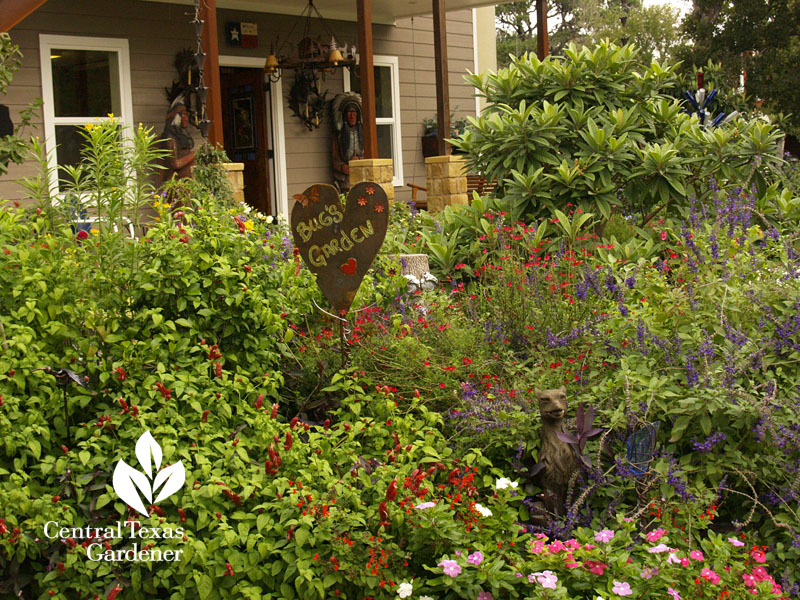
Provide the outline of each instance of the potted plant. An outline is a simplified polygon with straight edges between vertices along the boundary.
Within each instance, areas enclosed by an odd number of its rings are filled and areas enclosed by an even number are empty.
[[[425,157],[436,156],[438,153],[437,137],[438,129],[438,120],[436,116],[432,116],[423,118],[424,133],[421,139],[423,155]],[[458,137],[466,129],[467,121],[465,117],[455,118],[455,111],[458,107],[450,113],[450,138]],[[460,151],[454,148],[453,152]]]

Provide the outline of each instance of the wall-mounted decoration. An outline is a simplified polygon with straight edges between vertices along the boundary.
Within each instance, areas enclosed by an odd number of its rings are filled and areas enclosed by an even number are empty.
[[[320,78],[314,70],[296,71],[295,80],[290,90],[288,100],[289,106],[295,116],[302,120],[304,124],[309,131],[319,127],[324,113],[327,91],[320,93]]]
[[[254,105],[252,96],[241,98],[233,99],[231,103],[233,130],[233,142],[234,148],[236,151],[254,148],[256,139],[255,132],[255,124]]]
[[[248,48],[254,48],[258,47],[258,27],[256,23],[246,22],[226,22],[226,41],[229,46]]]

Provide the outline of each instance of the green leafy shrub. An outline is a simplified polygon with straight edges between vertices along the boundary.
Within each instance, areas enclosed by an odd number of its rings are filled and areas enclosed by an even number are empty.
[[[469,169],[501,184],[497,192],[514,206],[514,216],[546,216],[569,203],[608,219],[614,205],[646,224],[655,212],[685,201],[686,197],[706,198],[708,177],[715,176],[720,186],[754,184],[760,189],[766,189],[763,165],[780,159],[775,154],[779,132],[765,121],[739,119],[726,126],[708,129],[681,112],[681,104],[664,93],[674,83],[676,67],[654,63],[648,66],[637,63],[635,47],[603,43],[593,50],[570,46],[561,57],[550,56],[542,62],[530,53],[514,59],[511,65],[495,73],[472,75],[468,79],[488,101],[489,108],[480,118],[470,118],[471,125],[454,145],[467,153]],[[751,166],[756,156],[764,161],[759,169]]]

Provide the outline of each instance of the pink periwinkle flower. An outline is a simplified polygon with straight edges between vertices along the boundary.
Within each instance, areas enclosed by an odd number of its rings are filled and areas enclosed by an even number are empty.
[[[456,561],[452,560],[444,560],[436,565],[442,567],[444,574],[448,575],[453,578],[459,575],[462,570]]]
[[[625,582],[621,582],[614,580],[614,585],[612,589],[612,592],[620,596],[627,596],[633,594],[629,583]]]
[[[686,557],[684,557],[680,559],[680,562],[681,566],[686,567],[688,567],[690,564],[690,559]]]
[[[755,586],[757,582],[756,583],[756,579],[752,574],[748,573],[743,573],[742,576],[745,586],[750,587]]]
[[[671,549],[667,561],[668,564],[681,564],[681,560],[677,556],[677,549]]]
[[[737,547],[741,547],[745,545],[744,542],[742,542],[736,538],[734,537],[729,537],[728,540],[733,546]]]
[[[764,567],[757,566],[752,569],[752,573],[758,583],[771,579]]]
[[[581,546],[579,542],[573,538],[568,540],[563,544],[568,548],[574,550],[578,550],[582,547]]]
[[[640,574],[640,578],[648,580],[657,575],[659,572],[658,568],[645,567]]]
[[[482,592],[480,593],[479,593],[476,600],[494,600],[494,599],[491,593],[487,592]]]
[[[667,552],[671,549],[668,546],[662,543],[652,547],[648,549],[649,554],[650,553],[660,553]]]
[[[484,558],[484,557],[480,551],[477,551],[467,556],[467,563],[472,564],[477,566],[481,564]]]
[[[558,539],[549,545],[549,552],[552,554],[556,554],[562,551],[566,551],[567,547]]]
[[[605,529],[596,533],[594,537],[595,541],[600,542],[606,543],[610,541],[614,538],[614,531]]]
[[[758,563],[766,563],[766,556],[764,552],[759,549],[754,548],[751,552],[751,557]]]
[[[655,530],[648,533],[645,538],[647,542],[653,542],[657,541],[662,537],[668,533],[665,529],[659,528]]]
[[[707,581],[713,584],[716,584],[720,582],[720,578],[712,569],[705,568],[700,571],[700,576]]]
[[[605,569],[609,567],[604,563],[597,561],[591,560],[584,563],[584,567],[591,573],[598,575],[603,575]]]
[[[671,595],[673,599],[674,600],[681,600],[681,596],[680,595],[677,591],[670,587],[669,587],[667,591],[667,593]]]
[[[534,573],[533,575],[535,579],[543,588],[556,589],[558,578],[552,571],[546,570],[546,571]]]
[[[701,551],[696,550],[689,552],[689,557],[694,560],[699,561],[704,561],[704,557]]]

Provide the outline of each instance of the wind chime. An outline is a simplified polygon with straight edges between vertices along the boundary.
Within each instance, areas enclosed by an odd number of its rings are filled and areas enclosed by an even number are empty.
[[[209,130],[211,122],[208,118],[206,104],[209,87],[205,86],[204,75],[204,66],[206,58],[206,54],[203,50],[203,41],[202,37],[204,21],[200,17],[200,0],[195,0],[194,5],[195,10],[194,18],[191,22],[195,32],[196,38],[196,49],[194,53],[195,62],[198,70],[197,79],[193,86],[191,79],[191,71],[189,69],[187,85],[188,83],[189,92],[194,94],[197,100],[197,110],[194,116],[195,122],[204,138],[208,137]]]

